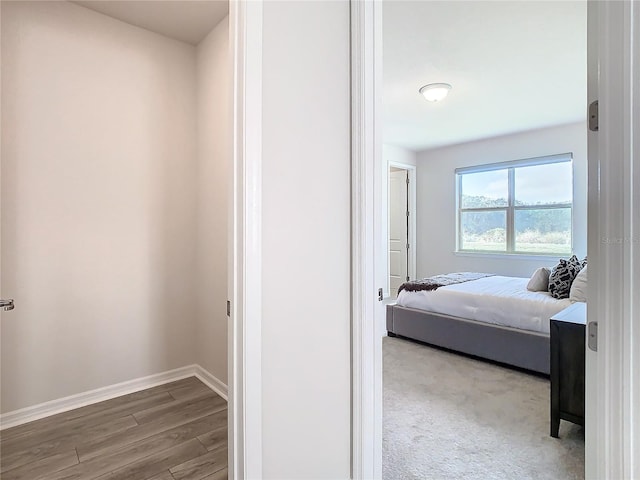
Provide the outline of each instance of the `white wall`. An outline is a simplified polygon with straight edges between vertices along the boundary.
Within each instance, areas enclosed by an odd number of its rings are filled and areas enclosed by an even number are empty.
[[[416,152],[400,147],[387,144],[383,144],[383,154],[384,164],[387,165],[391,162],[395,162],[415,166],[417,163],[417,157]]]
[[[462,144],[418,153],[417,184],[417,232],[417,273],[419,278],[431,275],[455,271],[481,271],[513,276],[530,276],[537,267],[545,265],[552,266],[557,262],[557,258],[524,258],[500,256],[455,254],[456,236],[455,181],[455,168],[569,152],[573,152],[574,176],[573,234],[574,251],[581,258],[586,255],[587,213],[587,123],[576,123]]]
[[[197,110],[198,120],[197,207],[196,290],[197,294],[196,347],[198,363],[223,382],[227,384],[227,322],[226,311],[227,289],[227,224],[228,208],[227,189],[230,172],[230,153],[231,135],[230,98],[229,26],[227,17],[221,21],[197,47]]]
[[[273,2],[264,2],[263,57],[263,252],[262,380],[263,384],[263,479],[348,479],[350,472],[350,147],[349,5],[347,1],[325,2]]]
[[[64,2],[2,2],[2,295],[16,299],[16,309],[2,316],[2,412],[194,363],[195,269],[195,175],[196,143],[195,48],[109,18],[79,6]]]

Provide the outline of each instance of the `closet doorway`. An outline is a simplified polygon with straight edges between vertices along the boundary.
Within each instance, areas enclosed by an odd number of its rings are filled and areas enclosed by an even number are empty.
[[[389,296],[393,300],[397,295],[398,288],[404,282],[415,278],[415,246],[416,218],[415,214],[416,188],[416,170],[415,166],[390,161],[388,169],[388,220]]]

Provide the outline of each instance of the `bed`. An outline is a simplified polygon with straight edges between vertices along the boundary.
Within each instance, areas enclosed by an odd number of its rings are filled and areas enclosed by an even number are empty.
[[[409,291],[401,288],[396,303],[387,306],[387,330],[390,336],[401,336],[470,355],[549,375],[549,318],[571,304],[569,299],[555,299],[547,292],[532,292],[527,290],[528,278],[511,277],[483,274],[470,274],[472,279],[437,287],[432,290]],[[483,277],[474,279],[473,275]]]

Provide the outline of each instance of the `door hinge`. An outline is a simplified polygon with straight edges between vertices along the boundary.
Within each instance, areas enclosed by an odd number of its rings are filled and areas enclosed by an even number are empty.
[[[5,300],[4,299],[0,299],[0,308],[1,308],[5,311],[9,311],[14,309],[15,307],[14,301],[13,299],[9,299]]]
[[[410,245],[408,242],[406,245],[406,246],[407,251],[410,247]]]
[[[383,301],[384,299],[383,288],[379,288],[378,291],[378,301]]]
[[[598,322],[589,322],[587,326],[588,330],[588,337],[587,341],[589,349],[597,353],[598,326]]]
[[[598,99],[589,105],[589,130],[596,132],[599,130],[599,114]]]
[[[226,313],[229,318],[231,315],[231,302],[229,301],[227,301],[226,309]]]
[[[406,184],[409,185],[410,181],[408,175],[406,179]]]
[[[406,280],[407,282],[410,281],[410,277],[408,276],[406,276]]]

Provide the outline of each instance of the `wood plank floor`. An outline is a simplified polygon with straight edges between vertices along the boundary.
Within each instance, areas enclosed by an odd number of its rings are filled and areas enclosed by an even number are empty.
[[[66,412],[5,430],[0,433],[0,479],[5,480],[72,480],[227,480],[227,403],[195,377],[188,378]]]

